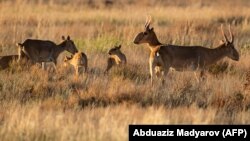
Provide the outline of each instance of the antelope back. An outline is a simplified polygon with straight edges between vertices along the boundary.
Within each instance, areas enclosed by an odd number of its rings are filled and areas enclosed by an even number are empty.
[[[17,55],[9,55],[7,56],[0,56],[0,70],[3,70],[9,67],[11,62],[18,59],[19,56]]]
[[[65,56],[64,61],[64,65],[65,67],[68,63],[74,66],[85,66],[87,63],[87,57],[83,52],[79,52],[75,54],[70,56],[71,57]]]
[[[79,66],[85,66],[86,63],[87,65],[87,57],[83,52],[79,52],[75,54],[73,58],[75,59],[75,63]]]
[[[28,58],[34,61],[46,61],[51,58],[54,52],[54,48],[56,48],[57,47],[55,43],[51,41],[45,40],[27,39],[22,43],[18,43],[18,49],[19,55],[20,55],[22,59],[22,56],[23,52]]]

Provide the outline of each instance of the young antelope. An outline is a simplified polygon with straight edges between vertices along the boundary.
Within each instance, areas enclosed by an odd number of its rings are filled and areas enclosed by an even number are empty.
[[[87,72],[88,62],[86,54],[82,52],[77,52],[79,53],[75,53],[74,55],[71,55],[71,57],[66,56],[64,59],[64,66],[67,66],[67,64],[71,64],[73,67],[74,65],[75,71],[76,76],[79,76],[79,72],[80,74],[83,70],[84,67],[84,72]]]
[[[105,71],[106,73],[115,65],[120,66],[118,65],[123,65],[127,63],[127,60],[125,54],[122,53],[120,49],[121,49],[121,45],[117,46],[116,46],[108,51],[109,56],[107,62],[107,67]]]

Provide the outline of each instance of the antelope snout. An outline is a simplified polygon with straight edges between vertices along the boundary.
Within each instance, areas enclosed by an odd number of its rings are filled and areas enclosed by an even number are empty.
[[[134,39],[133,43],[136,44],[140,44],[140,42],[143,38],[144,36],[143,32],[142,32],[138,34]]]
[[[134,39],[133,43],[135,44],[139,44],[139,40],[140,41],[138,36]]]
[[[233,58],[232,59],[236,61],[239,61],[240,57],[239,53],[236,51],[235,53],[234,51]]]
[[[134,44],[139,44],[139,42],[135,40],[134,39]]]
[[[235,61],[239,61],[239,56],[235,57],[232,59]]]

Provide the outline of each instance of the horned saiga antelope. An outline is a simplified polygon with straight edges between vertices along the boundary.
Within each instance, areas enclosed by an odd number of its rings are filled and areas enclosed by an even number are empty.
[[[62,36],[63,42],[59,44],[58,45],[53,42],[48,40],[44,40],[28,39],[23,42],[24,43],[20,43],[16,44],[19,46],[19,55],[20,53],[20,52],[24,52],[27,57],[32,61],[39,64],[41,61],[44,67],[44,62],[53,62],[54,64],[55,69],[56,69],[57,59],[60,54],[65,50],[73,54],[77,53],[78,51],[74,43],[70,38],[70,36],[68,36],[66,40],[64,36]],[[20,55],[18,60],[20,60],[21,56]]]
[[[183,46],[162,44],[158,39],[154,31],[153,26],[151,29],[150,26],[151,18],[149,17],[146,22],[144,31],[139,33],[135,38],[133,43],[138,44],[147,43],[151,52],[150,55],[149,61],[151,80],[152,85],[153,83],[154,74],[158,76],[161,72],[165,76],[168,72],[170,67],[171,67],[178,71],[189,70],[200,70],[200,75],[202,77],[207,67],[215,63],[221,59],[225,57],[229,57],[233,60],[238,61],[239,59],[239,54],[234,45],[234,36],[231,31],[231,27],[229,25],[229,31],[231,39],[229,41],[224,32],[222,26],[221,27],[222,34],[224,38],[223,43],[217,47],[212,49],[213,48],[208,48],[200,46]],[[154,72],[155,69],[155,74]]]
[[[73,67],[74,65],[76,77],[80,76],[79,75],[79,71],[81,73],[83,68],[84,68],[84,72],[87,72],[88,64],[88,62],[86,54],[82,52],[77,52],[79,53],[75,53],[74,55],[71,55],[71,57],[65,56],[64,61],[64,65],[67,66],[67,64],[71,64]]]
[[[107,67],[105,71],[106,73],[115,65],[123,65],[127,63],[127,60],[125,54],[121,52],[121,45],[117,46],[116,46],[109,50],[108,53],[109,55],[107,63]]]

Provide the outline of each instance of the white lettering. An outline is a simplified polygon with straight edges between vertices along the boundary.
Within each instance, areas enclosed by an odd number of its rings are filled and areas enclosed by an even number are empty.
[[[191,131],[186,131],[183,129],[177,129],[177,134],[175,135],[180,136],[192,136],[196,138],[200,137],[201,136],[219,136],[220,131],[196,131],[195,129],[189,130]]]
[[[133,132],[133,136],[140,136],[139,131],[138,133],[138,129],[135,129],[134,134]]]

